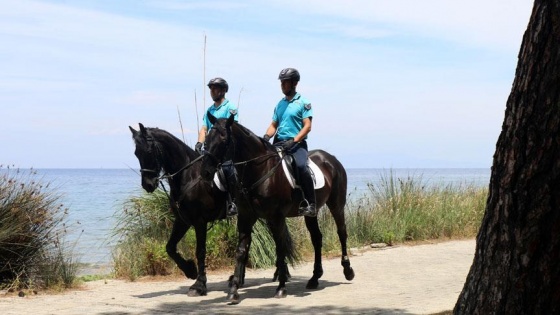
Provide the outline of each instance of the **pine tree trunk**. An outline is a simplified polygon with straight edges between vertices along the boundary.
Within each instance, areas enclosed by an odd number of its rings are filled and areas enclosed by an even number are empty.
[[[475,257],[464,287],[455,306],[454,314],[560,314],[560,46],[560,0],[536,0],[530,21],[521,46],[515,78],[508,101],[501,133],[497,143],[492,169],[486,211],[477,239]]]

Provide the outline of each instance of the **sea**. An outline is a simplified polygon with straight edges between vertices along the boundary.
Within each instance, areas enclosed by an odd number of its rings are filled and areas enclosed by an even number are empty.
[[[126,203],[130,198],[140,196],[145,193],[141,187],[141,180],[138,170],[130,169],[34,169],[34,177],[44,183],[49,183],[50,188],[60,195],[60,202],[69,210],[66,218],[67,234],[64,241],[78,261],[88,267],[89,272],[108,272],[112,259],[112,249],[118,240],[112,233],[116,223],[116,215],[123,211]],[[448,168],[404,169],[357,169],[347,169],[348,179],[348,199],[366,197],[371,186],[375,186],[388,178],[399,179],[413,179],[429,185],[465,185],[488,186],[490,177],[490,168],[478,168],[452,169]],[[0,173],[8,170],[0,169]]]

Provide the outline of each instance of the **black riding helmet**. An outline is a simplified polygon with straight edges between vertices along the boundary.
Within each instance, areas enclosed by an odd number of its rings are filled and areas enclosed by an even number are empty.
[[[207,85],[209,87],[213,86],[211,85],[215,85],[217,86],[225,89],[225,92],[228,92],[229,87],[227,82],[223,78],[217,77],[212,79],[211,79]]]
[[[279,80],[290,80],[298,82],[300,79],[300,75],[298,71],[294,68],[284,68],[280,73],[278,77]]]

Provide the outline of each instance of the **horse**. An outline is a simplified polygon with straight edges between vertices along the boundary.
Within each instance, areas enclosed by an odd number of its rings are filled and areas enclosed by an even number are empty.
[[[141,130],[137,131],[129,125],[135,145],[135,154],[139,161],[141,169],[141,186],[149,193],[154,192],[163,178],[167,179],[169,187],[169,197],[170,207],[175,218],[170,236],[165,250],[188,279],[196,279],[195,283],[189,288],[188,296],[203,296],[207,294],[205,265],[206,251],[207,223],[225,218],[226,193],[211,185],[201,179],[201,155],[176,137],[164,130],[156,128],[147,128],[139,124]],[[192,259],[186,260],[177,251],[177,245],[192,225],[194,227],[196,238],[196,256],[198,267]]]
[[[234,120],[233,115],[227,119],[217,119],[209,114],[209,118],[213,125],[206,138],[202,166],[202,177],[207,181],[223,161],[232,159],[239,175],[239,182],[236,199],[244,203],[238,214],[239,241],[236,256],[236,267],[228,298],[234,302],[238,297],[237,288],[246,259],[245,247],[250,243],[251,229],[257,218],[265,218],[270,226],[280,224],[283,230],[285,223],[285,217],[297,217],[299,205],[303,198],[302,192],[290,186],[284,172],[279,170],[282,160],[274,146]],[[325,178],[325,185],[316,191],[316,202],[318,211],[326,203],[335,221],[342,252],[341,263],[346,280],[353,280],[354,274],[347,252],[347,233],[344,212],[347,194],[347,176],[344,167],[334,156],[322,150],[311,150],[308,157],[320,168]],[[323,274],[321,255],[322,243],[322,236],[318,223],[317,217],[305,217],[305,223],[310,235],[314,250],[314,266],[313,275],[307,283],[306,289],[316,289]],[[283,257],[277,256],[277,270],[280,283],[277,289],[275,297],[284,297],[286,293],[285,285],[286,275],[281,273],[287,271]],[[277,255],[283,254],[277,248]]]

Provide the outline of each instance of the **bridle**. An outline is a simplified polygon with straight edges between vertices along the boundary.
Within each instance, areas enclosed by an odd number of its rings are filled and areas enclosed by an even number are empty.
[[[216,165],[216,169],[220,169],[224,161],[233,160],[233,156],[235,151],[235,142],[231,134],[231,127],[225,127],[227,136],[225,143],[225,153],[223,154],[221,159],[214,154],[210,152],[205,150],[202,156],[205,156],[211,159]],[[211,129],[218,131],[218,129],[214,124]],[[206,148],[206,143],[205,146]]]
[[[161,178],[160,173],[163,168],[162,163],[162,159],[163,153],[157,142],[158,141],[155,141],[151,135],[145,135],[144,137],[148,145],[148,149],[147,152],[154,155],[154,158],[156,162],[156,169],[143,169],[145,168],[140,169],[140,173],[143,175],[145,173],[154,173],[158,180],[162,179]],[[155,151],[153,148],[154,146],[156,149]],[[156,151],[158,152],[153,152]]]
[[[148,154],[153,154],[156,162],[156,169],[140,169],[140,173],[143,175],[145,173],[151,173],[155,174],[157,180],[162,189],[166,195],[172,207],[175,206],[176,212],[179,217],[183,222],[188,224],[188,220],[184,219],[179,209],[179,205],[182,198],[176,200],[174,206],[173,203],[171,197],[166,187],[163,183],[163,179],[173,179],[174,176],[187,169],[203,158],[203,154],[188,163],[173,174],[165,173],[160,175],[163,169],[163,152],[160,146],[156,140],[150,135],[143,135],[148,145]],[[189,186],[190,187],[194,186],[198,182],[196,181]]]
[[[163,156],[163,152],[160,147],[158,143],[152,136],[146,135],[145,138],[148,144],[148,153],[154,154],[154,158],[156,162],[156,169],[140,169],[141,174],[146,173],[152,173],[156,175],[157,179],[160,183],[164,179],[171,179],[178,174],[192,166],[195,163],[202,159],[203,156],[201,155],[188,163],[172,174],[166,173],[160,175],[163,169],[163,164],[162,160]],[[157,150],[152,150],[154,146]],[[162,183],[162,186],[165,190],[165,185],[164,187]]]
[[[227,133],[227,137],[225,141],[225,153],[220,160],[215,154],[205,150],[204,156],[208,157],[216,163],[216,169],[219,170],[224,161],[232,160],[235,152],[235,141],[233,140],[231,126],[225,128]],[[244,184],[240,182],[242,189],[243,194],[246,195],[250,191],[257,187],[274,174],[278,167],[282,164],[283,156],[269,171],[254,183],[248,188],[245,188]],[[247,164],[263,159],[260,163],[263,163],[270,158],[274,156],[278,156],[277,152],[272,152],[247,160],[233,163],[234,166],[243,166],[243,173]],[[215,129],[215,126],[211,127]]]

